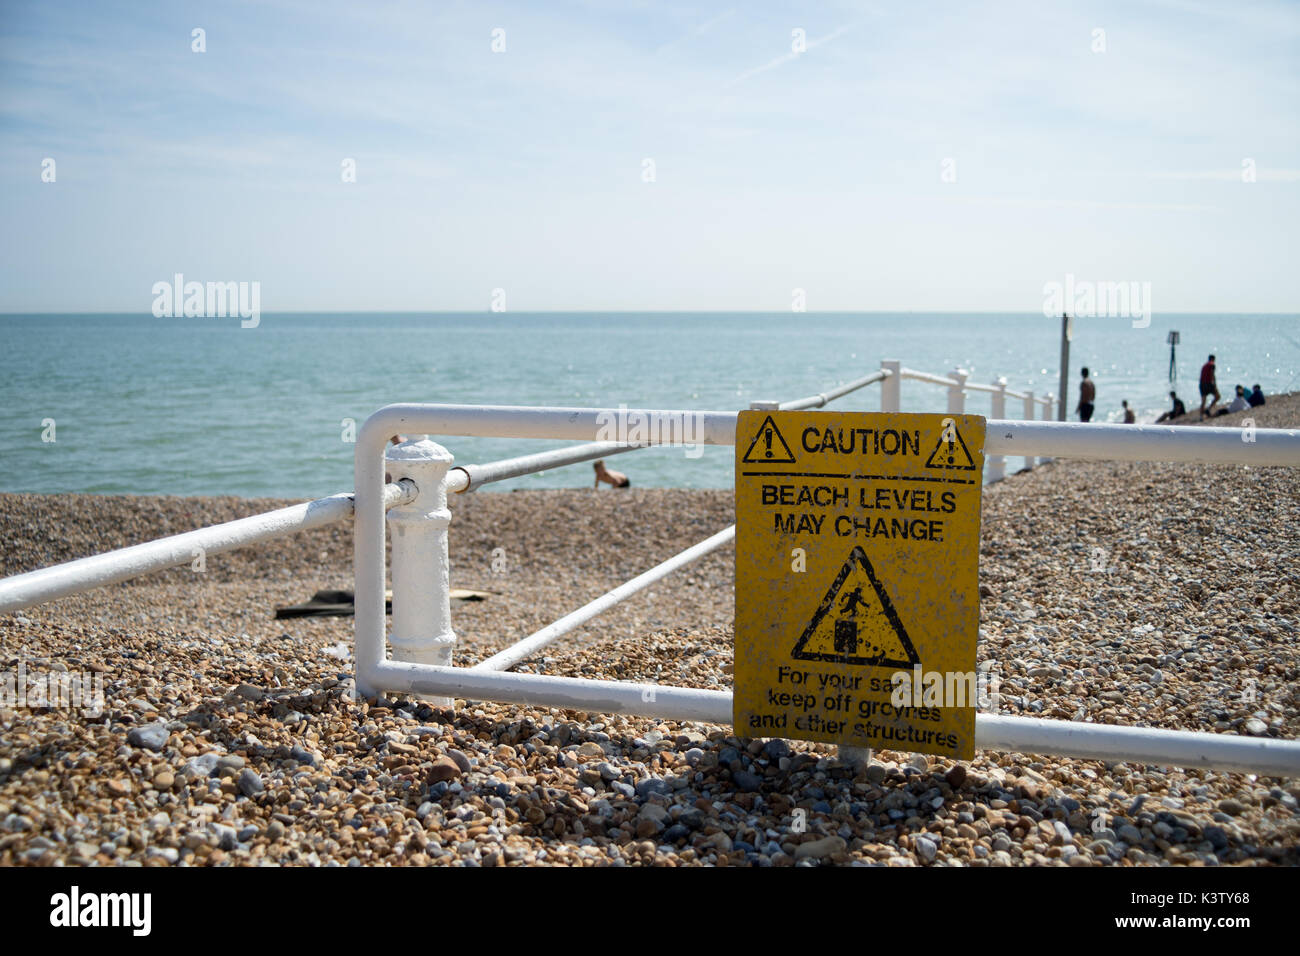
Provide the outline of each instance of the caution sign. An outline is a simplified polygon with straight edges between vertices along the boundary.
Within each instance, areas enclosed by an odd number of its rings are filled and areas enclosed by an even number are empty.
[[[793,738],[972,759],[977,688],[975,653],[978,630],[978,565],[985,421],[979,416],[924,414],[747,411],[739,413],[736,438],[736,573],[734,722],[737,734]]]

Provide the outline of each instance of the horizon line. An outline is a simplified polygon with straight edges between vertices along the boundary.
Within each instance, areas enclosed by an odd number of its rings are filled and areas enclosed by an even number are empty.
[[[430,315],[437,316],[460,315],[511,315],[596,314],[631,315],[884,315],[898,314],[1043,316],[1052,320],[1061,316],[1055,315],[1048,316],[1036,311],[1021,311],[1005,309],[977,309],[965,310],[931,309],[809,310],[802,312],[789,312],[782,310],[730,309],[513,309],[501,311],[458,309],[433,310],[411,309],[376,310],[352,309],[285,309],[259,312],[262,316],[285,315]],[[18,311],[0,311],[0,317],[29,316],[145,316],[156,318],[150,311],[120,310],[41,311],[22,310]],[[1173,310],[1161,313],[1167,316],[1189,316],[1237,314],[1247,316],[1300,316],[1300,308],[1294,311],[1272,310]],[[1123,319],[1129,316],[1081,315],[1076,313],[1073,317],[1083,319]],[[170,316],[169,319],[203,319],[211,316]]]

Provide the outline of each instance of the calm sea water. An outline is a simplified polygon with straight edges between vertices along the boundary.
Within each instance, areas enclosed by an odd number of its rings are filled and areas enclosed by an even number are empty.
[[[1013,389],[1058,390],[1059,320],[1012,314],[694,314],[264,314],[258,327],[244,330],[237,319],[174,319],[124,315],[0,315],[0,491],[314,497],[352,488],[352,446],[343,440],[343,419],[362,420],[392,401],[737,410],[756,398],[785,400],[819,392],[877,369],[882,358],[897,358],[913,368],[942,374],[960,365],[981,383],[1003,375]],[[1090,365],[1098,387],[1098,421],[1118,419],[1123,398],[1148,422],[1167,405],[1170,328],[1180,330],[1177,389],[1194,406],[1197,372],[1207,353],[1217,353],[1220,389],[1260,382],[1267,393],[1295,389],[1300,381],[1300,316],[1296,315],[1161,315],[1146,329],[1133,329],[1129,319],[1078,319],[1070,358],[1073,407],[1079,366]],[[620,456],[612,466],[629,473],[635,486],[724,487],[733,484],[732,449],[709,448],[700,459],[686,460],[680,449],[651,449]],[[566,444],[531,440],[449,438],[445,442],[460,463],[488,461]],[[491,486],[498,491],[516,487],[591,487],[591,467],[584,464]],[[902,394],[905,411],[942,411],[946,401],[943,389],[905,381]],[[844,409],[879,410],[879,387],[874,385],[836,403]],[[968,411],[988,414],[988,396],[971,394]],[[55,420],[54,442],[42,441],[45,419]]]

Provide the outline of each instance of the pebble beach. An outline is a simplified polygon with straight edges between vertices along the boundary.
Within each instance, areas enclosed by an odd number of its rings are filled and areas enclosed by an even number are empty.
[[[200,866],[527,865],[1247,866],[1300,864],[1300,780],[980,750],[970,763],[881,750],[867,766],[841,762],[831,745],[736,737],[728,727],[458,700],[454,713],[404,698],[353,701],[351,617],[275,619],[274,609],[352,585],[351,523],[340,523],[0,617],[0,672],[74,676],[102,689],[103,711],[0,703],[0,865]],[[1292,739],[1300,732],[1300,484],[1294,469],[1056,460],[984,489],[979,664],[998,678],[998,713]],[[452,587],[489,592],[487,600],[453,604],[458,665],[477,662],[734,521],[731,491],[637,488],[634,453],[617,459],[634,488],[476,493],[452,497]],[[733,550],[727,546],[629,599],[515,669],[528,672],[730,689],[732,668]],[[0,577],[288,505],[269,499],[0,494]],[[1300,395],[1293,394],[1208,425],[1300,427]]]

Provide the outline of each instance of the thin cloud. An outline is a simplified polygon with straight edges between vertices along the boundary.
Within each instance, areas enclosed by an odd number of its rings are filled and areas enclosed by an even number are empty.
[[[697,26],[685,34],[667,42],[655,49],[652,55],[657,56],[665,51],[691,39],[702,35],[719,23],[734,15],[735,9],[729,9]]]
[[[726,84],[724,88],[729,88],[755,76],[783,66],[816,47],[833,40],[850,31],[851,27],[846,25],[838,28],[826,36],[809,41],[804,51],[800,52],[792,51],[776,58],[763,65],[745,72],[734,78]]]

